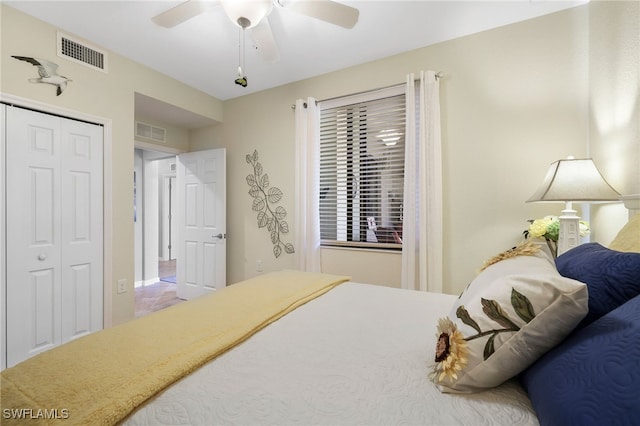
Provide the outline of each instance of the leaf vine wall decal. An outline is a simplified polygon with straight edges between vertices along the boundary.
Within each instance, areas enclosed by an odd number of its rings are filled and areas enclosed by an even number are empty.
[[[283,193],[278,187],[270,187],[268,174],[264,172],[262,165],[258,160],[258,153],[256,149],[252,154],[247,154],[245,158],[247,163],[251,165],[254,173],[247,175],[246,181],[250,187],[249,194],[253,199],[252,209],[257,212],[257,222],[259,228],[267,228],[270,234],[274,256],[277,258],[282,254],[283,248],[285,253],[290,254],[295,253],[294,246],[290,243],[284,243],[281,239],[281,234],[287,234],[289,231],[288,223],[284,220],[287,214],[284,207],[274,205],[282,199]]]

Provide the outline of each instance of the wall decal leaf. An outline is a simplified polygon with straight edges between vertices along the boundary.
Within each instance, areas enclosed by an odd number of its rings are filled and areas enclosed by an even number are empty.
[[[278,206],[275,211],[274,215],[276,218],[281,220],[285,218],[287,214],[286,210],[283,207],[279,206]]]
[[[252,209],[255,211],[260,211],[264,209],[266,204],[264,199],[257,197],[253,199]]]
[[[261,228],[267,226],[269,220],[268,216],[265,212],[261,211],[258,214],[257,221],[258,219],[258,227]]]
[[[280,201],[282,197],[283,193],[280,189],[276,187],[273,187],[268,190],[268,196],[269,202],[274,203],[276,203]]]
[[[260,190],[257,185],[252,185],[251,188],[248,193],[249,193],[249,195],[253,197],[257,197],[260,193]]]

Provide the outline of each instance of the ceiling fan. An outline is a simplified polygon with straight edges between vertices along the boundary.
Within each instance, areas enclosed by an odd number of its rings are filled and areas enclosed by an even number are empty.
[[[221,5],[232,22],[243,30],[252,29],[251,34],[261,58],[267,62],[276,62],[279,58],[279,52],[269,24],[268,17],[274,7],[285,8],[294,12],[321,20],[348,29],[353,28],[358,21],[359,13],[358,9],[330,0],[218,0],[212,1],[188,0],[153,17],[152,21],[161,26],[168,28],[176,26],[214,7]]]

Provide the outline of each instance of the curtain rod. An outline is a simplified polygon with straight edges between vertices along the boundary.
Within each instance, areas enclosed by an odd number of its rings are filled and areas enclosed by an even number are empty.
[[[383,90],[392,87],[400,85],[398,84],[388,86],[379,88],[371,90],[364,91],[352,94],[348,95],[350,96],[353,95],[357,95],[378,90]],[[338,97],[334,97],[320,100],[316,100],[316,105],[320,102],[328,101],[343,97],[344,96],[336,96]],[[435,74],[436,81],[437,80],[444,77],[444,72],[440,71]],[[291,105],[291,109],[294,110],[296,109],[295,103]],[[304,108],[307,108],[307,104],[305,101],[303,104]]]

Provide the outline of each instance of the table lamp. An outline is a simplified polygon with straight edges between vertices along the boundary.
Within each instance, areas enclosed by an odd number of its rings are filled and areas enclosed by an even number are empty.
[[[542,184],[526,202],[566,202],[565,208],[559,217],[559,233],[557,251],[559,255],[578,245],[580,240],[579,229],[579,218],[572,206],[573,202],[591,203],[596,202],[616,201],[620,200],[620,194],[609,185],[598,170],[592,159],[579,159],[569,158],[554,162],[550,166]]]

